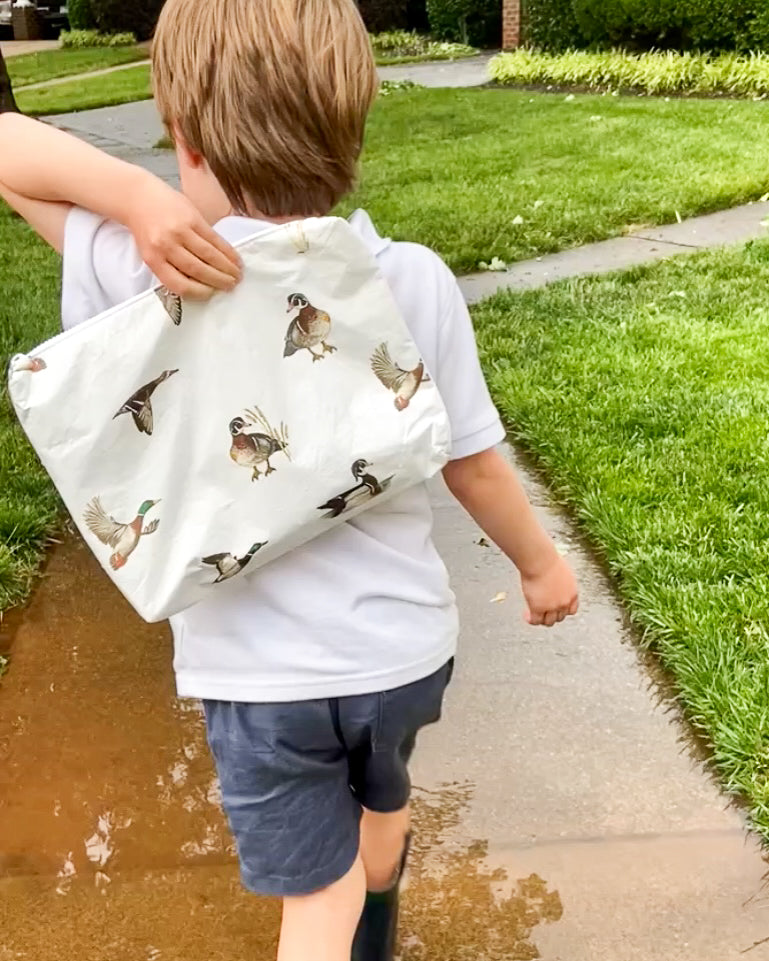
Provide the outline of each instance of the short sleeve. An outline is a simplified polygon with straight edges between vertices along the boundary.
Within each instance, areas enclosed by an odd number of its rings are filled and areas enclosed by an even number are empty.
[[[64,234],[61,315],[64,329],[70,328],[150,288],[155,283],[150,269],[143,263],[132,235],[122,226],[76,206],[68,215]]]
[[[463,295],[452,275],[438,334],[437,364],[434,375],[449,416],[452,438],[452,461],[488,450],[505,439],[505,431],[489,393],[480,365],[472,322]]]

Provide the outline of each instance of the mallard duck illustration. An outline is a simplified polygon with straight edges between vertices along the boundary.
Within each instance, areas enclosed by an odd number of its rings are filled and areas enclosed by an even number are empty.
[[[158,385],[179,371],[176,369],[163,371],[157,378],[140,388],[124,403],[113,417],[113,420],[125,413],[130,413],[137,428],[141,432],[151,436],[153,429],[153,411],[151,403],[151,397]]]
[[[12,358],[11,366],[12,372],[19,372],[24,371],[37,372],[47,369],[47,364],[42,358],[20,354]]]
[[[229,579],[241,571],[258,551],[265,546],[267,542],[258,542],[253,544],[246,554],[239,558],[230,553],[218,553],[202,558],[202,563],[216,568],[218,575],[214,583]]]
[[[421,361],[413,370],[404,370],[393,362],[386,343],[381,343],[372,355],[370,361],[373,372],[384,386],[395,393],[395,406],[400,412],[408,407],[411,400],[422,383],[430,379],[424,369],[424,365]]]
[[[130,522],[122,523],[106,513],[99,497],[94,497],[84,510],[84,519],[90,531],[103,543],[113,548],[114,552],[110,557],[110,566],[115,570],[122,568],[138,545],[142,536],[148,535],[157,530],[159,522],[156,518],[144,527],[144,518],[148,511],[157,504],[160,500],[145,500],[139,508],[136,517]]]
[[[288,298],[288,312],[298,309],[298,313],[289,326],[285,340],[284,357],[289,357],[303,349],[307,349],[313,358],[313,362],[323,359],[326,353],[332,353],[338,349],[325,341],[331,330],[331,319],[328,313],[313,306],[302,293],[293,293]],[[313,348],[322,346],[322,351],[318,354]]]
[[[380,481],[373,475],[367,472],[367,468],[372,466],[369,462],[363,459],[358,459],[351,466],[352,475],[358,483],[353,487],[331,498],[317,509],[327,511],[325,516],[330,518],[337,517],[341,514],[380,494],[388,488],[392,480],[392,476]]]
[[[181,297],[174,293],[164,286],[155,287],[155,293],[173,322],[178,327],[181,323],[183,310]]]
[[[246,411],[246,417],[237,417],[230,421],[229,428],[231,437],[230,456],[233,461],[240,466],[252,469],[252,482],[277,470],[270,464],[270,458],[281,451],[289,458],[287,427],[282,423],[277,430],[272,427],[258,408]],[[261,464],[267,464],[263,474],[258,473]],[[250,429],[254,426],[262,427],[261,431]]]

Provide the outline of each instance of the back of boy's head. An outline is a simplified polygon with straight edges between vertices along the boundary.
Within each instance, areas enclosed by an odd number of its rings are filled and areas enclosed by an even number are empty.
[[[161,13],[152,48],[155,99],[166,126],[176,129],[190,149],[202,154],[237,212],[257,211],[269,217],[326,214],[354,184],[367,113],[376,94],[378,83],[368,36],[353,0],[167,0]]]

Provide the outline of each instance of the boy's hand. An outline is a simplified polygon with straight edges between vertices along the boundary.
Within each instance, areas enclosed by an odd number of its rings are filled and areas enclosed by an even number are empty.
[[[234,249],[212,229],[195,207],[185,196],[161,181],[153,178],[144,182],[131,198],[131,206],[126,225],[135,238],[141,257],[161,283],[174,293],[189,299],[206,300],[218,290],[231,290],[240,279],[242,271],[240,258]]]
[[[556,554],[554,560],[545,568],[535,574],[521,574],[521,584],[524,597],[528,605],[524,615],[525,620],[532,625],[552,626],[566,617],[577,613],[579,603],[577,583],[569,566],[563,558]]]

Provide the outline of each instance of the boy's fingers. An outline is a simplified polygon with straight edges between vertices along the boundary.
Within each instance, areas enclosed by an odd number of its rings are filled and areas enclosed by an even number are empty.
[[[224,290],[231,290],[235,285],[236,279],[231,272],[225,272],[214,267],[186,249],[176,253],[173,259],[173,266],[182,274],[195,281],[208,287]]]
[[[185,246],[200,259],[221,271],[239,280],[242,273],[242,266],[240,258],[236,251],[219,234],[203,222],[199,229],[186,239]]]
[[[162,270],[158,270],[156,274],[158,280],[172,292],[184,298],[199,301],[208,301],[216,291],[211,287],[200,283],[182,273],[170,264],[165,264]]]

